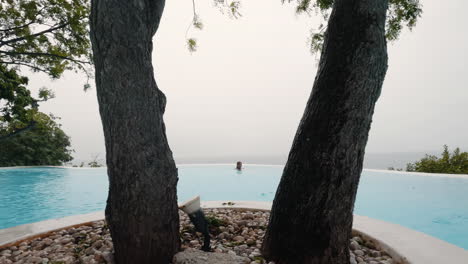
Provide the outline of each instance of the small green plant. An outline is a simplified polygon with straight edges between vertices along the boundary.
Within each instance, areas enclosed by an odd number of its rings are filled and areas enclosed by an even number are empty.
[[[214,216],[210,215],[205,217],[209,225],[211,226],[218,227],[223,226],[227,226],[228,224],[228,222],[222,219],[220,219]]]
[[[252,259],[255,259],[253,260],[259,263],[266,263],[265,259],[263,257],[259,256],[256,256]]]
[[[186,226],[179,232],[182,233],[195,233],[195,228],[192,226]]]
[[[223,246],[230,248],[232,248],[238,245],[237,242],[225,242]]]
[[[81,234],[75,237],[75,244],[81,244],[85,242],[86,240],[86,236],[87,238],[86,234]]]
[[[80,254],[84,249],[85,248],[79,247],[75,247],[73,250],[73,251],[75,255],[75,256],[79,256]]]

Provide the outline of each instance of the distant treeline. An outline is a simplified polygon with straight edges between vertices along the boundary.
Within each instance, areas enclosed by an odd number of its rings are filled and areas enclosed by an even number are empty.
[[[447,145],[444,145],[444,149],[440,157],[435,156],[426,154],[424,158],[414,163],[408,163],[406,170],[410,172],[419,172],[436,173],[459,174],[468,174],[468,152],[461,152],[459,148],[456,148],[451,154]]]

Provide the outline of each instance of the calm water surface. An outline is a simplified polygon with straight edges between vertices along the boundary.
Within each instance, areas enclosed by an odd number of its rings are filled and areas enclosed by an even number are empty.
[[[362,175],[354,213],[398,224],[423,232],[459,246],[468,250],[468,178],[453,178],[418,176],[417,175],[370,171],[365,170]],[[104,209],[108,188],[106,169],[52,168],[16,168],[14,169],[0,169],[0,229],[47,219],[92,212]],[[180,165],[179,170],[178,196],[181,201],[200,194],[203,200],[243,200],[272,201],[283,167],[279,166],[261,166],[247,165],[241,173],[226,165]]]

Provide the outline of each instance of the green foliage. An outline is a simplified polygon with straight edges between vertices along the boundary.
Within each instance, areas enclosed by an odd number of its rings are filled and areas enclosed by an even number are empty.
[[[87,67],[90,62],[91,55],[88,28],[89,4],[87,0],[1,0],[0,5],[0,63],[14,67],[25,66],[35,71],[43,72],[54,78],[59,78],[65,70],[78,70],[83,71],[89,75]]]
[[[28,83],[28,78],[18,75],[17,71],[11,68],[9,69],[4,65],[0,65],[0,117],[4,127],[10,122],[14,122],[15,126],[18,130],[16,131],[10,131],[13,133],[26,128],[35,124],[34,116],[37,111],[40,102],[46,101],[55,97],[54,93],[44,87],[39,90],[38,99],[33,98],[26,86]],[[19,127],[19,124],[24,124],[24,127]],[[6,136],[0,136],[1,141]]]
[[[35,101],[32,97],[30,91],[25,87],[28,83],[28,78],[18,75],[16,70],[12,69],[8,69],[5,65],[0,64],[0,115],[5,122],[11,122],[14,118],[24,122],[27,121],[27,115],[28,107],[32,107]]]
[[[461,152],[459,148],[455,149],[451,155],[447,145],[444,145],[444,149],[442,153],[440,158],[436,156],[426,154],[424,158],[419,161],[412,163],[407,164],[407,171],[416,172],[441,173],[456,174],[468,174],[468,152]]]
[[[239,10],[240,10],[241,5],[240,1],[236,1],[220,0],[214,0],[214,5],[219,9],[221,13],[226,14],[231,18],[236,19],[242,16]],[[195,0],[192,0],[193,10],[193,17],[191,22],[188,27],[185,35],[187,42],[187,47],[190,53],[197,51],[198,46],[195,38],[187,36],[192,26],[196,29],[202,30],[204,26],[200,19],[200,18],[196,11]]]
[[[88,164],[89,167],[95,168],[102,167],[103,165],[99,163],[98,159],[99,157],[99,155],[95,155],[93,159]],[[84,163],[82,163],[80,167],[83,167],[84,165]]]
[[[320,52],[321,50],[324,38],[324,34],[322,33],[317,33],[311,32],[311,35],[309,40],[310,44],[310,51],[312,54],[316,54]]]
[[[197,49],[198,48],[196,39],[192,38],[188,38],[190,39],[187,39],[187,46],[189,51],[191,52],[195,52]]]
[[[197,29],[202,30],[203,28],[203,24],[200,19],[198,15],[195,14],[193,18],[193,26]]]
[[[419,0],[389,0],[389,7],[387,12],[386,31],[386,36],[389,41],[396,40],[405,26],[411,30],[416,25],[417,19],[422,15],[422,8]],[[322,21],[318,29],[311,30],[311,35],[309,38],[310,51],[314,54],[320,52],[323,44],[326,27],[324,24],[326,24],[330,13],[333,6],[334,0],[296,0],[296,12],[299,14],[304,13],[311,15],[312,13],[321,15]],[[288,2],[292,2],[294,0],[288,0]]]
[[[296,8],[296,13],[300,13],[309,11],[308,10],[309,5],[310,7],[311,0],[301,0],[303,1],[299,1]],[[284,0],[283,0],[283,4],[284,2]]]
[[[231,18],[237,19],[241,17],[242,16],[240,12],[239,12],[241,5],[239,1],[231,1],[233,2],[229,3],[228,8],[229,12],[228,13]]]
[[[91,76],[89,68],[91,59],[90,41],[88,35],[88,25],[89,5],[88,0],[0,0],[0,116],[3,122],[9,122],[18,121],[12,126],[21,129],[33,126],[35,120],[32,118],[37,111],[38,103],[54,98],[54,94],[45,88],[40,89],[38,99],[33,98],[27,88],[28,78],[18,75],[19,67],[26,67],[36,72],[42,72],[55,79],[60,77],[65,70],[83,71],[88,77],[88,81]],[[85,83],[85,88],[89,88],[89,84]],[[23,128],[17,126],[23,124]]]
[[[101,164],[96,161],[92,161],[88,163],[88,166],[94,168],[102,167],[102,164]]]
[[[2,140],[0,154],[0,166],[21,166],[44,165],[60,165],[72,159],[69,138],[55,121],[56,118],[40,112],[31,112],[35,116],[31,117],[35,120],[35,125],[28,130],[21,133],[9,137]],[[19,128],[28,125],[18,120],[10,122],[4,122],[0,117],[0,136],[8,135]]]
[[[400,34],[405,25],[410,31],[416,24],[417,20],[422,14],[422,7],[419,0],[389,0],[389,8],[387,13],[386,30],[386,35],[388,40],[396,40]]]
[[[54,92],[50,90],[45,87],[41,87],[39,90],[39,95],[38,95],[42,102],[43,101],[47,101],[47,100],[55,98],[55,94]]]
[[[231,18],[236,19],[241,17],[240,9],[241,5],[240,1],[217,0],[214,0],[214,4],[219,10],[222,14],[226,14]]]
[[[387,12],[386,31],[386,36],[389,41],[397,40],[402,30],[406,27],[411,30],[415,26],[418,19],[422,14],[422,7],[419,0],[389,0],[389,7]],[[326,25],[335,0],[282,0],[283,3],[287,1],[289,3],[296,2],[296,13],[310,15],[314,14],[320,16],[322,21],[317,29],[312,29],[308,41],[310,48],[311,54],[317,54],[321,51],[327,27]],[[223,14],[227,13],[229,17],[236,19],[241,17],[240,11],[241,1],[214,0],[214,4]],[[195,4],[195,0],[192,0],[193,4],[194,16],[192,22],[187,30],[187,34],[192,25],[196,28],[201,30],[203,27],[196,12]],[[190,52],[196,51],[197,45],[193,38],[187,38],[188,48]]]

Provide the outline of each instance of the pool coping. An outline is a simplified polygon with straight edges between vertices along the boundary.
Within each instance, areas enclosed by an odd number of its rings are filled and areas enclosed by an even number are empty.
[[[468,174],[450,174],[436,173],[416,172],[399,171],[393,170],[370,169],[363,169],[363,171],[373,172],[384,173],[398,174],[411,175],[419,176],[432,177],[452,178],[455,178],[468,179]]]
[[[448,174],[436,173],[414,172],[400,171],[392,170],[376,169],[372,169],[364,168],[363,171],[382,173],[400,174],[420,176],[436,177],[449,178],[468,179],[468,174]],[[0,169],[10,169],[33,168],[52,168],[73,169],[104,169],[108,167],[104,166],[95,168],[91,167],[82,167],[60,166],[51,166],[45,165],[43,166],[20,166],[4,167],[0,167]],[[230,165],[235,166],[233,164],[225,163],[195,163],[191,164],[190,162],[186,164],[176,164],[177,167],[182,166],[180,167],[189,166],[223,166]],[[244,166],[265,166],[280,167],[285,165],[273,164],[253,164],[245,163]]]
[[[45,236],[52,232],[71,227],[85,225],[92,222],[102,220],[105,218],[104,211],[95,212],[86,214],[75,215],[59,218],[46,220],[38,222],[16,226],[4,229],[0,229],[0,248],[8,247],[22,242],[23,241]]]
[[[444,241],[440,240],[429,235],[394,224],[364,216],[354,215],[353,228],[353,233],[373,241],[378,248],[385,251],[397,261],[403,264],[439,264],[443,263],[460,264],[464,264],[468,263],[468,251]],[[45,236],[52,232],[59,230],[76,226],[91,224],[92,222],[104,219],[104,211],[100,211],[92,213],[71,216],[22,225],[5,229],[0,229],[0,249],[21,243],[23,241]],[[206,201],[201,204],[202,208],[223,208],[270,211],[272,203],[268,202],[246,201]]]

